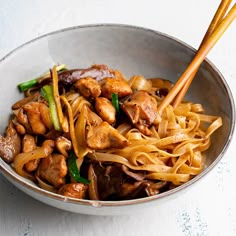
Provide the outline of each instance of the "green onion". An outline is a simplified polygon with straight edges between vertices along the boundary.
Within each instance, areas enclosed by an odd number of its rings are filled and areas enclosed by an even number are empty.
[[[48,72],[43,75],[34,79],[20,83],[19,85],[18,83],[18,88],[19,88],[21,92],[23,92],[30,88],[31,88],[37,84],[39,79],[43,78],[44,77],[50,76],[50,72]],[[60,72],[66,71],[67,69],[65,64],[62,64],[57,66],[57,71]]]
[[[36,85],[38,81],[38,78],[36,78],[25,82],[23,82],[19,84],[18,83],[18,88],[19,88],[21,92],[23,92],[32,87]]]
[[[45,85],[45,86],[41,88],[41,94],[44,99],[48,102],[49,106],[50,113],[54,127],[54,129],[60,131],[61,129],[57,113],[55,101],[53,95],[53,87],[50,85]]]
[[[71,151],[68,158],[68,166],[69,172],[74,179],[78,182],[84,183],[85,184],[89,184],[90,182],[91,181],[87,179],[80,176],[80,173],[76,163],[76,158],[77,160],[75,153],[72,151]]]
[[[112,95],[112,103],[115,108],[117,113],[120,113],[119,105],[118,94],[114,93]]]

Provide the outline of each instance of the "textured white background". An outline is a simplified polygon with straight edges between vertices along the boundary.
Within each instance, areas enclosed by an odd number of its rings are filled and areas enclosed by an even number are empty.
[[[0,175],[0,236],[5,236],[58,235],[93,235],[97,236],[104,235],[137,235],[163,235],[203,236],[210,235],[216,236],[225,235],[230,236],[236,235],[236,193],[235,189],[236,171],[236,159],[234,149],[236,141],[233,140],[226,154],[222,160],[207,177],[179,198],[171,202],[150,211],[143,210],[142,214],[132,216],[100,217],[79,215],[56,209],[38,202],[18,190],[9,183]],[[121,23],[141,26],[164,32],[174,36],[197,48],[206,29],[220,1],[216,0],[183,0],[179,1],[147,0],[116,0],[53,0],[49,1],[37,0],[0,0],[0,58],[16,47],[34,38],[58,29],[77,25],[96,23]],[[208,57],[219,69],[223,73],[235,97],[236,93],[236,22],[234,22],[212,51]],[[5,78],[0,75],[0,80]]]

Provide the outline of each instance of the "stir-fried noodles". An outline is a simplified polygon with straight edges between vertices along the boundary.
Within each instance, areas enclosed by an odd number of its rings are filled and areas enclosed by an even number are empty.
[[[167,106],[160,115],[157,111],[158,106],[173,86],[170,81],[156,78],[146,79],[142,76],[133,76],[127,81],[120,71],[110,69],[104,65],[95,65],[87,69],[66,70],[63,65],[53,68],[51,72],[39,78],[19,84],[20,91],[24,91],[25,97],[12,106],[13,112],[4,136],[0,136],[0,155],[7,163],[11,164],[18,174],[35,182],[42,188],[70,197],[97,200],[118,200],[131,199],[155,195],[173,188],[187,182],[202,171],[204,167],[204,152],[211,146],[211,134],[222,125],[221,117],[205,115],[203,105],[190,102],[183,102],[174,109],[171,105]]]

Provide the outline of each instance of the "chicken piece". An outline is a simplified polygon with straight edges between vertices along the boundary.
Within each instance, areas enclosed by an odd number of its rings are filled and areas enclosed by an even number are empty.
[[[10,119],[9,124],[6,130],[5,137],[4,137],[0,135],[0,156],[5,162],[9,163],[13,162],[15,156],[20,153],[21,149],[21,140],[19,135],[16,131],[13,125],[13,123]]]
[[[28,133],[32,133],[32,129],[29,123],[29,121],[26,113],[22,107],[17,114],[16,116],[17,120],[19,123],[20,124],[24,127],[27,132]]]
[[[80,94],[86,98],[93,97],[95,98],[100,96],[101,92],[101,88],[98,82],[96,79],[89,77],[85,78],[82,78],[77,81],[74,85],[74,86],[78,91]]]
[[[37,171],[37,175],[42,179],[47,181],[47,182],[51,184],[57,188],[61,187],[64,183],[65,185],[65,176],[67,175],[68,167],[67,169],[66,159],[63,155],[57,154],[52,154],[47,157],[42,159],[40,163]]]
[[[105,121],[100,124],[101,125],[95,126],[93,126],[89,127],[87,135],[87,145],[91,148],[97,150],[103,149],[111,147],[118,148],[122,148],[128,145],[128,140],[115,129],[106,122]]]
[[[36,147],[35,139],[32,135],[28,134],[24,135],[24,136],[22,140],[22,152],[25,152],[23,153],[28,152],[34,150]]]
[[[116,119],[116,111],[114,107],[111,102],[107,98],[101,97],[97,98],[96,99],[95,104],[95,108],[98,114],[103,120],[109,122],[107,123],[111,124],[115,123]]]
[[[82,183],[69,183],[71,184],[66,184],[61,187],[58,191],[58,195],[59,194],[63,195],[67,197],[71,197],[80,199],[84,199],[86,195],[86,192],[88,188],[88,186]]]
[[[104,121],[99,117],[101,116],[99,116],[88,107],[87,107],[83,109],[87,109],[87,114],[86,121],[87,119],[87,124],[94,126],[96,126],[102,123]]]
[[[132,90],[128,83],[125,79],[120,79],[108,78],[104,78],[101,83],[101,87],[102,95],[107,98],[111,100],[112,94],[118,94],[118,97],[124,97],[131,94],[132,92]]]
[[[24,136],[22,142],[22,152],[24,153],[32,151],[36,148],[35,138],[31,135],[27,134],[25,135]],[[25,165],[25,169],[29,172],[35,171],[37,168],[39,163],[39,159],[35,159],[35,160],[28,161]]]
[[[155,124],[158,122],[158,118],[157,105],[156,101],[148,94],[148,92],[140,90],[141,91],[134,92],[130,98],[121,105],[122,110],[126,113],[130,120],[140,131],[146,135],[150,135],[151,134],[149,129],[148,128],[150,125]]]
[[[47,130],[47,128],[45,124],[43,122],[41,117],[40,108],[40,103],[38,102],[31,102],[29,103],[28,103],[22,107],[27,114],[28,120],[31,126],[32,130],[34,134],[45,134]]]
[[[15,128],[18,134],[19,133],[20,135],[24,135],[26,132],[25,127],[19,123],[17,121],[15,124]]]

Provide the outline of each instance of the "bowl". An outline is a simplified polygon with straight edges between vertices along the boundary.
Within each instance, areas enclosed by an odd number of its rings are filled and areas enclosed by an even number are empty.
[[[0,133],[4,132],[11,110],[11,105],[22,97],[16,86],[19,83],[33,78],[50,68],[56,63],[64,63],[70,68],[86,68],[93,64],[106,64],[110,67],[121,71],[128,77],[135,74],[140,74],[146,77],[161,77],[175,82],[184,71],[195,54],[196,50],[181,41],[160,32],[134,26],[110,24],[79,26],[60,30],[35,39],[19,47],[0,60],[0,72],[2,76],[0,90],[0,108],[1,114]],[[65,210],[83,214],[102,215],[128,214],[142,210],[146,207],[157,207],[161,204],[167,204],[170,200],[183,193],[183,190],[189,190],[198,180],[203,179],[222,158],[231,140],[234,128],[235,118],[234,102],[230,89],[222,75],[210,61],[206,59],[202,64],[187,94],[186,99],[203,104],[208,114],[214,114],[223,118],[223,128],[219,129],[212,137],[212,146],[207,152],[207,157],[204,170],[197,176],[188,182],[176,188],[155,196],[125,201],[101,201],[83,200],[66,197],[41,189],[32,182],[20,176],[7,164],[0,157],[0,169],[2,174],[15,186],[34,198],[49,205]]]

